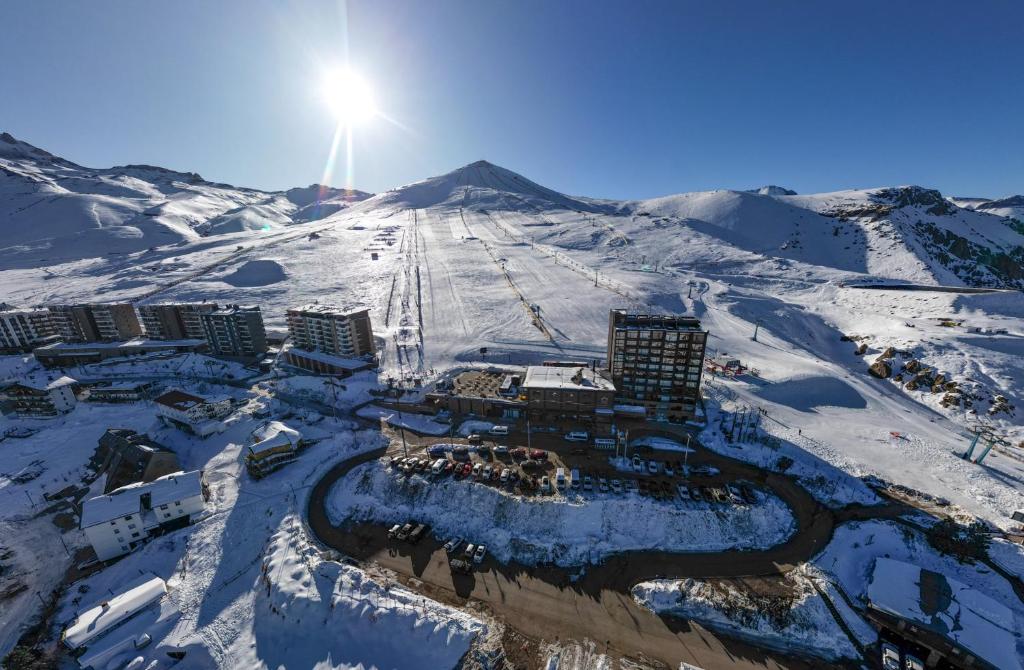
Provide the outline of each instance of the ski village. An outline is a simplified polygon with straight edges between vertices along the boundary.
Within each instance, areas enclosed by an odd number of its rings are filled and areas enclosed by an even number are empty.
[[[1024,476],[1022,256],[1024,206],[958,199],[916,186],[798,196],[784,189],[700,192],[643,201],[608,201],[562,195],[485,161],[378,195],[317,187],[273,193],[233,187],[154,167],[84,168],[5,134],[0,143],[0,185],[6,234],[0,253],[0,403],[0,653],[8,668],[627,668],[841,668],[1018,670],[1024,666]]]

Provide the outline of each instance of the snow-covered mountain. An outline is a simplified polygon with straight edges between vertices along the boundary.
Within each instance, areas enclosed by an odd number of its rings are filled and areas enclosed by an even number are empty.
[[[85,168],[3,133],[0,137],[0,220],[3,224],[0,246],[0,266],[19,267],[95,257],[113,253],[129,253],[148,248],[198,240],[202,236],[276,229],[327,216],[370,194],[316,186],[275,193],[208,182],[195,173],[184,173],[147,165],[130,165],[101,169]]]

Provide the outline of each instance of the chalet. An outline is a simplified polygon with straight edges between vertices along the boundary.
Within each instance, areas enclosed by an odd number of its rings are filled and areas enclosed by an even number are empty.
[[[159,418],[167,425],[204,437],[213,433],[222,431],[225,425],[219,420],[231,413],[233,405],[229,396],[209,399],[173,388],[159,396],[154,400]]]
[[[303,443],[302,435],[296,430],[278,421],[271,421],[253,433],[254,442],[248,449],[246,460],[247,469],[251,475],[257,478],[262,477],[290,462],[294,461],[298,450]]]
[[[68,376],[62,376],[56,379],[35,378],[16,381],[9,381],[0,386],[0,398],[14,415],[23,418],[43,418],[54,417],[69,412],[75,407],[77,400],[73,388],[76,381]]]

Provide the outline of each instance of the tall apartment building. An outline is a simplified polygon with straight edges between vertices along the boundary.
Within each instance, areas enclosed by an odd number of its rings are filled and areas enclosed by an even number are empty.
[[[142,335],[142,328],[134,307],[130,304],[92,304],[51,306],[49,309],[53,323],[61,340],[68,342],[104,342],[129,340]]]
[[[608,363],[611,376],[617,390],[616,404],[645,407],[646,417],[653,420],[679,422],[691,419],[695,416],[707,336],[698,319],[691,317],[664,315],[631,314],[624,310],[611,310],[609,317],[608,348]]]
[[[367,354],[374,354],[375,350],[369,313],[367,309],[350,310],[328,305],[314,304],[287,310],[287,324],[292,345],[297,348],[309,351],[317,351],[336,356],[347,357],[360,357]]]
[[[236,305],[229,305],[224,308],[199,314],[206,341],[212,355],[242,358],[252,358],[266,352],[268,348],[262,316],[259,306],[247,307]]]
[[[0,351],[8,353],[29,351],[35,347],[54,342],[57,338],[57,330],[53,323],[51,313],[45,309],[19,309],[3,303],[0,307]]]
[[[186,304],[156,304],[139,306],[138,310],[141,321],[147,337],[151,339],[166,340],[205,339],[205,333],[202,322],[202,315],[217,310],[218,306],[212,303],[198,303]]]

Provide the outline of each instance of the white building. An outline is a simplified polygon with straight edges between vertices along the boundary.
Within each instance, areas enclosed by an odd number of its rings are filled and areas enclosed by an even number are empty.
[[[109,560],[129,552],[156,532],[177,528],[188,524],[193,516],[204,510],[203,472],[197,470],[166,475],[148,483],[138,483],[122,487],[107,494],[86,500],[82,505],[81,526],[100,560]]]
[[[202,436],[206,436],[224,429],[223,423],[219,420],[229,414],[232,409],[231,397],[223,397],[208,399],[173,388],[155,399],[158,416],[165,424]]]
[[[293,346],[299,350],[322,352],[329,355],[347,358],[356,358],[375,354],[375,347],[369,313],[366,308],[345,308],[328,305],[312,304],[288,310],[287,319],[289,333]]]
[[[39,418],[54,417],[71,411],[78,402],[72,386],[77,382],[69,377],[63,376],[53,380],[39,378],[10,381],[0,386],[0,400],[10,403],[12,411],[16,416],[30,418]]]
[[[300,432],[278,421],[271,421],[253,432],[254,443],[248,449],[246,460],[248,471],[255,477],[261,477],[294,460],[303,441]]]

